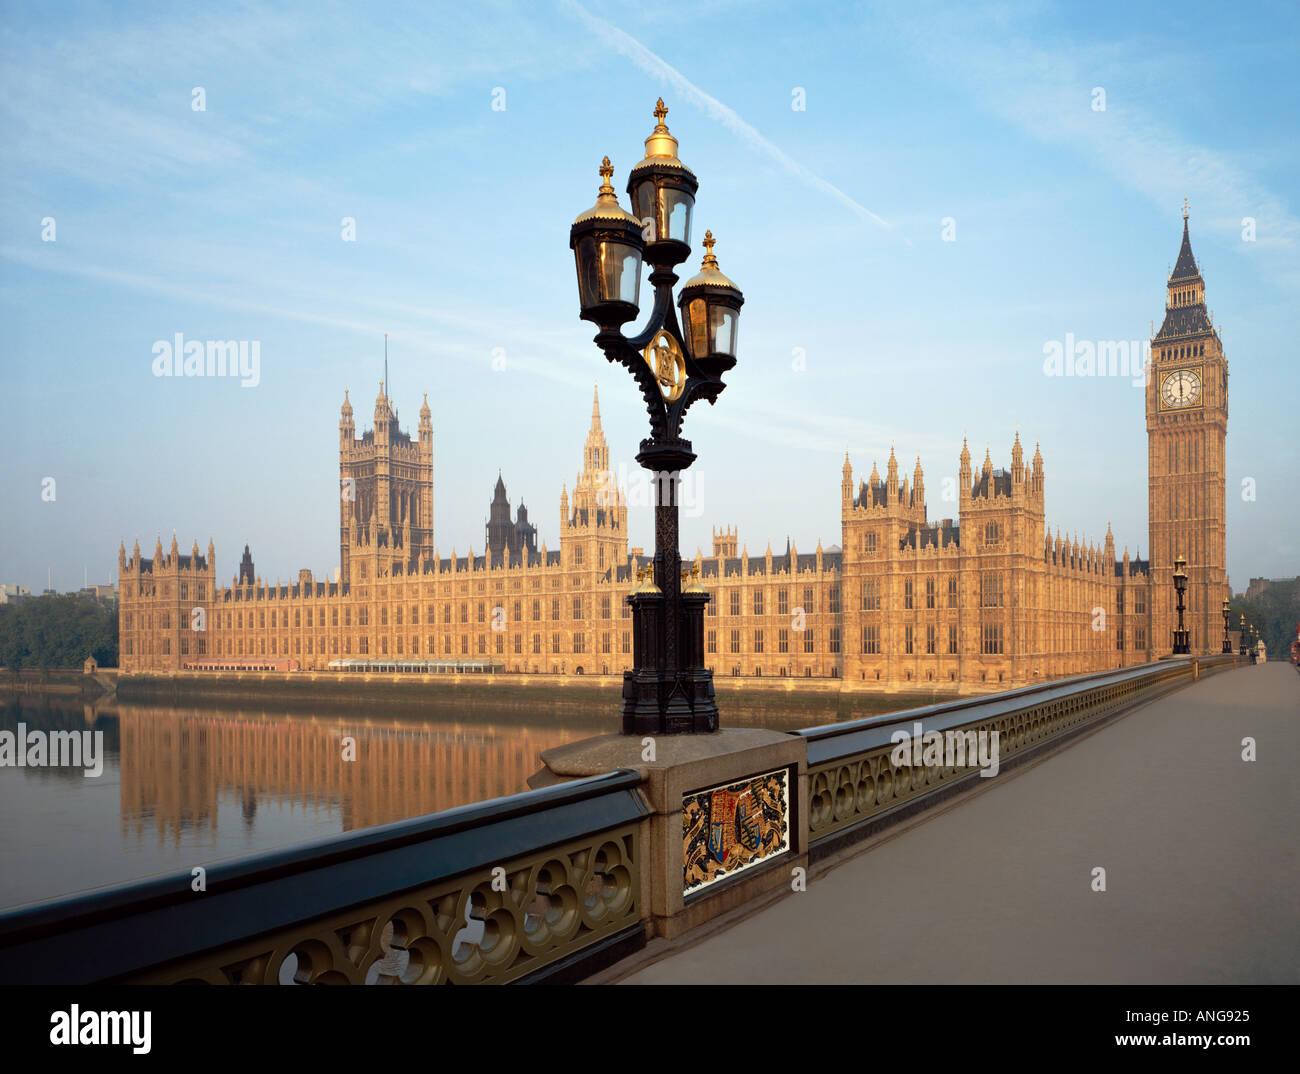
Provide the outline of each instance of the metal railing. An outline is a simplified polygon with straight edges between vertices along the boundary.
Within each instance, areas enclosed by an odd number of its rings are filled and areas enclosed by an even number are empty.
[[[972,747],[996,741],[998,767],[1013,765],[1046,744],[1057,743],[1108,717],[1193,680],[1197,676],[1236,666],[1235,656],[1165,660],[1115,671],[1078,676],[972,699],[938,704],[795,732],[807,741],[809,793],[808,826],[810,856],[813,861],[938,802],[981,776],[969,755]],[[910,746],[919,725],[923,740],[933,732],[942,739],[943,749],[917,764]],[[899,748],[898,731],[909,735],[907,753]]]
[[[624,770],[205,867],[204,890],[196,891],[193,872],[181,872],[0,914],[0,983],[102,983],[490,983],[579,977],[645,943],[641,886],[641,822],[650,812],[638,791],[639,775]]]

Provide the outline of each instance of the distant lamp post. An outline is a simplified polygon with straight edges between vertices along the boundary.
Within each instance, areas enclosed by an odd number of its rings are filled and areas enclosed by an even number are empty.
[[[677,155],[678,143],[665,124],[667,110],[660,98],[655,109],[656,126],[645,142],[645,158],[631,169],[627,186],[635,216],[621,209],[609,180],[613,171],[606,157],[599,172],[604,179],[596,205],[573,221],[570,240],[579,279],[580,317],[600,327],[594,341],[609,361],[626,366],[642,392],[650,418],[650,438],[641,441],[637,462],[651,473],[655,496],[655,551],[652,574],[645,571],[628,599],[633,616],[633,668],[623,675],[622,733],[639,735],[717,731],[719,723],[712,673],[705,665],[703,618],[709,598],[695,571],[683,578],[679,549],[678,489],[680,474],[696,460],[690,441],[680,437],[685,413],[700,398],[713,404],[725,387],[721,377],[735,365],[738,318],[744,295],[719,269],[711,231],[705,238],[706,255],[700,272],[681,289],[681,328],[674,310],[675,267],[690,255],[690,237],[698,180]],[[637,286],[642,260],[649,264],[655,302],[647,324],[638,335],[626,339],[620,327],[638,314]]]
[[[1190,654],[1189,633],[1184,627],[1184,598],[1187,585],[1186,560],[1180,553],[1175,560],[1173,576],[1173,580],[1177,596],[1178,627],[1174,633],[1173,655]]]
[[[1224,632],[1222,647],[1222,654],[1232,654],[1232,648],[1229,635],[1230,612],[1229,600],[1225,597],[1222,603],[1223,626]]]
[[[1252,664],[1258,663],[1259,656],[1258,645],[1258,630],[1256,625],[1250,624],[1251,636],[1250,655]]]
[[[1239,646],[1238,655],[1244,657],[1247,651],[1246,646],[1246,627],[1244,619],[1244,613],[1239,615]]]

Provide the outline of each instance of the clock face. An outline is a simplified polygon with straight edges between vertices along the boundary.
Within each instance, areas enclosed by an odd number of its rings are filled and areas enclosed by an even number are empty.
[[[1180,408],[1194,406],[1200,402],[1202,391],[1201,379],[1197,372],[1189,369],[1183,369],[1172,372],[1164,378],[1161,388],[1161,396],[1166,408]]]

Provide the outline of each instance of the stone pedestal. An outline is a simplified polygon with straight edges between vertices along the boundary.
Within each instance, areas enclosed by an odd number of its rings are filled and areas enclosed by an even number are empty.
[[[638,770],[643,780],[642,790],[652,811],[642,869],[642,906],[647,908],[653,935],[669,939],[778,887],[791,885],[795,867],[807,868],[804,819],[808,792],[805,743],[800,737],[763,729],[723,729],[711,734],[682,734],[649,738],[618,734],[599,736],[547,750],[540,755],[545,767],[528,781],[533,788],[622,768]],[[782,770],[787,772],[788,803],[787,818],[789,848],[686,894],[684,871],[684,797]],[[653,741],[653,760],[646,760]]]

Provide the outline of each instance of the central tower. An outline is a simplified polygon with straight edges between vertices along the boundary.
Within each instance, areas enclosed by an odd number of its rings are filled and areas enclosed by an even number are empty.
[[[412,570],[420,559],[433,558],[433,451],[431,414],[426,395],[420,411],[416,440],[401,429],[382,382],[375,404],[373,428],[356,438],[352,407],[345,391],[340,423],[340,581],[353,582],[353,558],[375,560],[375,572],[390,573],[395,563]]]
[[[1176,263],[1167,283],[1166,315],[1153,340],[1146,390],[1146,412],[1149,454],[1149,504],[1152,649],[1158,654],[1170,652],[1176,620],[1176,597],[1172,580],[1173,562],[1180,553],[1186,558],[1188,579],[1185,620],[1193,653],[1217,653],[1222,636],[1221,601],[1229,595],[1226,574],[1226,443],[1228,368],[1219,337],[1206,310],[1204,281],[1191,250],[1185,202],[1183,238]]]

